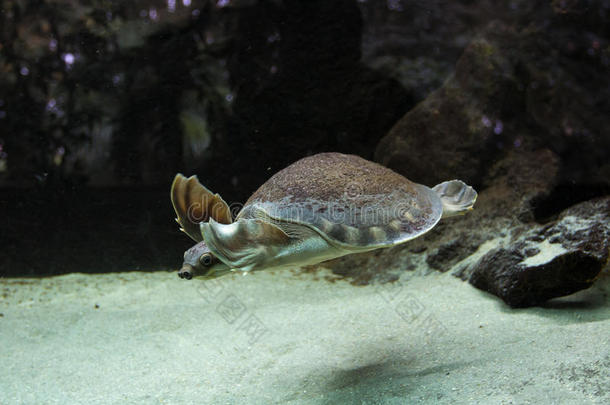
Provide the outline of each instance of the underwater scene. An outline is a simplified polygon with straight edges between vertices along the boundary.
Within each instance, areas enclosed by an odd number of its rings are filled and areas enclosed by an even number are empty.
[[[1,0],[0,11],[0,404],[610,404],[610,0]]]

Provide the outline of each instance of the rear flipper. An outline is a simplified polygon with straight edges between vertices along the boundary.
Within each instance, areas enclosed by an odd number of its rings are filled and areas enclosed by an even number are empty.
[[[477,198],[477,194],[475,190],[460,180],[453,180],[444,182],[433,187],[433,189],[439,196],[443,205],[443,213],[442,218],[445,218],[464,214],[471,210]]]

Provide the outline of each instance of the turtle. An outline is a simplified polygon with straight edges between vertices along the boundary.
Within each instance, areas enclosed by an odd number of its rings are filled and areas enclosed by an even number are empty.
[[[184,253],[184,262],[177,274],[184,279],[199,278],[210,279],[235,271],[250,272],[258,270],[312,265],[349,254],[390,247],[407,242],[431,230],[441,219],[467,213],[472,209],[477,197],[476,190],[459,180],[446,181],[431,188],[414,182],[384,166],[355,155],[328,152],[312,155],[297,161],[274,175],[251,195],[233,220],[232,208],[218,195],[212,192],[200,183],[197,176],[186,177],[178,172],[171,186],[171,199],[181,230],[198,243]]]

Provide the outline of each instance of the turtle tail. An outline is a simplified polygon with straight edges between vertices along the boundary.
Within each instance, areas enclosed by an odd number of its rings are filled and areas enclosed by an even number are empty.
[[[470,186],[459,180],[450,180],[436,185],[433,189],[441,199],[443,206],[443,218],[464,214],[471,210],[477,198],[477,192]]]

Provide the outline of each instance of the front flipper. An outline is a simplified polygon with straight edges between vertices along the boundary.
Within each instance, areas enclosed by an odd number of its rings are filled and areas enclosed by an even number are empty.
[[[201,232],[209,248],[219,259],[232,268],[247,271],[262,269],[270,262],[277,258],[278,254],[291,242],[291,238],[278,227],[268,222],[258,219],[242,219],[227,225],[221,224],[212,219],[207,223],[200,223]]]
[[[228,224],[232,223],[232,217],[228,206],[225,202],[218,194],[214,194],[200,183],[195,175],[187,178],[181,174],[177,174],[171,186],[171,201],[177,216],[176,220],[183,231],[193,239],[198,242],[203,240],[200,230],[199,223],[208,221],[213,218],[217,223]]]

